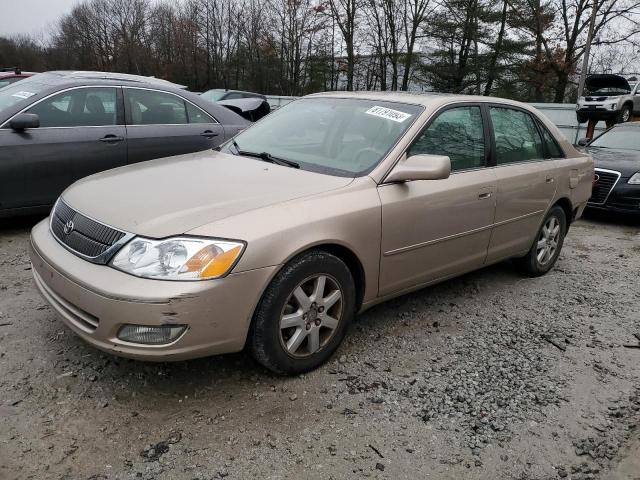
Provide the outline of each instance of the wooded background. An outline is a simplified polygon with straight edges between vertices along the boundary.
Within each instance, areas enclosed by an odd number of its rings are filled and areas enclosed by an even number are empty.
[[[525,101],[575,101],[576,72],[581,64],[592,7],[596,5],[595,31],[590,71],[600,73],[632,73],[638,60],[640,23],[640,0],[444,0],[184,0],[180,2],[149,0],[85,0],[60,19],[52,30],[39,37],[21,36],[0,39],[0,66],[14,66],[37,71],[61,69],[114,71],[162,77],[200,91],[215,87],[249,90],[276,95],[299,95],[319,91],[341,89],[422,90],[502,96]]]

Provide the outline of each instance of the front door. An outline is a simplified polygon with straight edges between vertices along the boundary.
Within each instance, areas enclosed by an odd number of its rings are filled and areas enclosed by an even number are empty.
[[[163,91],[125,87],[125,103],[127,112],[128,158],[129,164],[152,159],[200,151],[214,148],[224,141],[225,137],[223,126],[201,109],[178,95]]]
[[[2,178],[0,185],[0,208],[34,207],[51,205],[64,189],[76,180],[91,174],[126,164],[126,132],[118,114],[118,87],[92,87],[70,89],[40,101],[25,112],[39,115],[40,127],[17,132],[8,128],[0,130],[0,157],[8,157],[2,167]]]
[[[379,187],[382,209],[382,246],[380,270],[379,294],[383,296],[429,283],[480,267],[484,264],[494,219],[496,182],[493,169],[486,168],[489,151],[486,122],[478,104],[460,104],[444,110],[435,117],[408,150],[406,155],[423,154],[447,155],[451,158],[452,174],[447,180],[415,181],[398,184],[384,184]]]

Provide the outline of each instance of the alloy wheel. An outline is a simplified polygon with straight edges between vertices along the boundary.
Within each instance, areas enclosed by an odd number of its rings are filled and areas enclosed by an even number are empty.
[[[279,325],[281,343],[289,355],[296,357],[307,357],[314,354],[320,350],[330,341],[337,329],[343,314],[343,292],[335,279],[328,275],[319,274],[310,277],[299,284],[289,296],[282,312]]]
[[[552,260],[557,250],[561,226],[559,220],[554,216],[550,216],[541,229],[536,248],[536,256],[538,263],[542,266],[544,266]]]

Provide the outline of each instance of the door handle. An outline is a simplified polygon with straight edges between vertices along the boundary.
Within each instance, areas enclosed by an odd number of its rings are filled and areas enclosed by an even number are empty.
[[[219,134],[209,130],[207,130],[199,134],[202,136],[210,139],[215,137],[219,135]]]
[[[104,136],[104,137],[99,139],[99,141],[106,143],[116,143],[120,142],[124,140],[124,137],[118,136],[111,134],[109,134]]]
[[[483,192],[478,195],[479,200],[480,199],[487,199],[491,197],[492,196],[492,192]]]

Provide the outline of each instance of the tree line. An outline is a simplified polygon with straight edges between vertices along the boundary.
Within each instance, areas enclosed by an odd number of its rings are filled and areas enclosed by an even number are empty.
[[[425,90],[502,96],[530,101],[566,101],[575,95],[575,79],[585,48],[587,30],[595,7],[593,71],[633,71],[640,28],[640,0],[184,0],[180,2],[141,0],[84,0],[59,19],[44,41],[27,36],[0,38],[0,66],[17,65],[26,70],[70,69],[111,71],[158,76],[199,91],[214,87],[251,90],[268,94],[297,95],[326,90]]]

